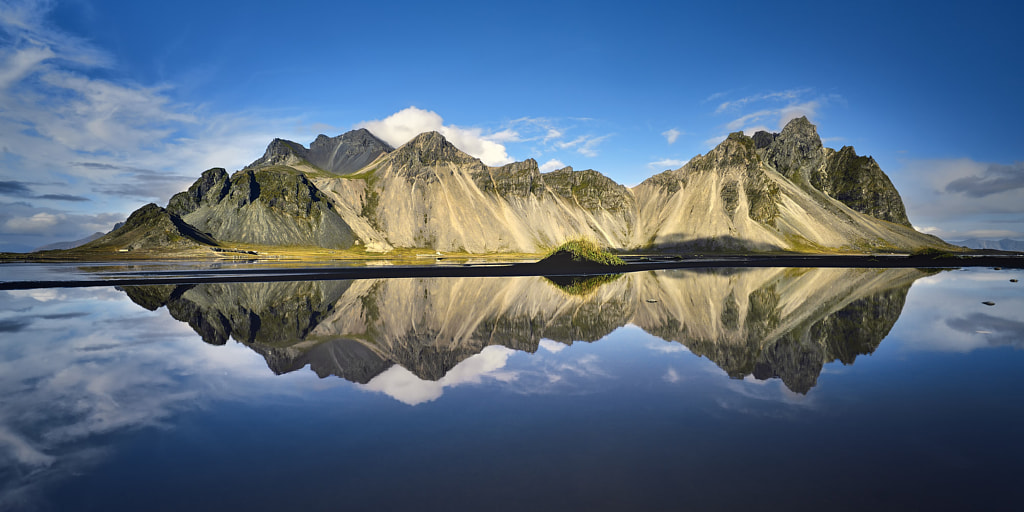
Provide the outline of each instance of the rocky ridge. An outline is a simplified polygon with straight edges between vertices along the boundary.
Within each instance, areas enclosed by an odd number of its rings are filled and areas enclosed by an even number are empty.
[[[917,232],[910,225],[899,194],[872,158],[858,156],[851,146],[835,151],[823,146],[815,128],[805,117],[792,120],[779,134],[760,132],[750,138],[737,131],[708,153],[696,156],[680,169],[663,172],[629,189],[593,170],[577,171],[569,167],[542,174],[533,159],[492,168],[457,148],[436,131],[421,134],[395,150],[362,128],[333,138],[320,135],[309,147],[275,138],[260,159],[230,176],[222,169],[207,170],[188,190],[172,197],[167,210],[218,241],[264,245],[314,246],[341,249],[360,246],[370,251],[415,248],[467,253],[542,252],[571,238],[586,237],[612,249],[688,251],[819,251],[836,252],[913,251],[925,248],[951,248],[937,238]]]

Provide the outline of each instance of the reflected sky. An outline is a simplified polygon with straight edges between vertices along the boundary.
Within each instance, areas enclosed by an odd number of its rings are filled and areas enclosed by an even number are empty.
[[[976,270],[907,274],[765,269],[717,273],[677,271],[619,278],[577,296],[536,278],[296,284],[291,288],[249,286],[242,295],[211,287],[180,290],[56,289],[0,292],[0,509],[62,509],[70,503],[95,503],[95,510],[151,506],[157,496],[165,508],[239,506],[264,509],[347,498],[356,510],[417,503],[425,510],[447,508],[442,496],[465,495],[465,507],[515,508],[613,508],[639,502],[652,509],[668,505],[685,491],[698,509],[755,506],[762,501],[726,488],[735,480],[779,506],[857,509],[881,503],[910,505],[937,482],[949,484],[931,496],[955,504],[966,488],[986,490],[989,506],[1011,496],[1022,450],[1010,434],[1024,426],[1014,398],[1023,388],[1024,291],[1017,271]],[[880,489],[831,507],[845,475],[855,474]],[[141,468],[147,476],[128,491],[117,482]],[[403,499],[385,491],[395,479],[410,483]],[[196,503],[185,496],[215,491],[219,497]],[[806,478],[799,493],[783,475]],[[884,482],[910,472],[901,488]],[[271,469],[261,475],[245,470],[255,464]],[[780,476],[764,475],[764,464],[777,468]]]

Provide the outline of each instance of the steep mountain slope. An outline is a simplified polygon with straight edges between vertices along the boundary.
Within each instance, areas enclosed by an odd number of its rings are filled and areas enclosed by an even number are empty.
[[[183,218],[186,222],[222,241],[269,245],[300,246],[315,246],[344,249],[353,246],[354,240],[351,228],[343,221],[332,205],[304,174],[289,167],[270,166],[240,171],[229,178],[224,169],[218,168],[208,170],[186,191],[173,196],[168,204],[168,211]]]
[[[624,247],[628,241],[634,209],[633,198],[627,189],[594,171],[574,171],[570,167],[542,175],[534,159],[493,168],[459,150],[438,133],[430,132],[418,136],[398,149],[377,159],[358,173],[339,179],[316,177],[314,181],[338,207],[340,214],[369,248],[427,247],[445,251],[490,252],[537,252],[574,236],[585,235],[613,247]]]
[[[804,116],[790,121],[780,134],[755,133],[754,139],[760,155],[781,174],[808,191],[821,191],[856,211],[880,219],[910,227],[900,195],[873,158],[858,156],[852,146],[844,146],[838,152],[829,148],[824,148],[814,126]]]
[[[678,170],[665,172],[648,179],[633,189],[638,207],[638,225],[631,246],[699,250],[834,250],[842,251],[915,250],[927,247],[947,247],[939,238],[918,233],[909,226],[899,195],[881,171],[856,157],[851,148],[836,152],[823,149],[812,124],[801,118],[789,123],[780,135],[760,133],[756,138],[747,137],[740,132],[734,133],[708,154],[695,157]]]

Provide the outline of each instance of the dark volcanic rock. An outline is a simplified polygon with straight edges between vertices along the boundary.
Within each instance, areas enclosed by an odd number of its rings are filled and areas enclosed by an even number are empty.
[[[186,222],[180,217],[154,204],[150,203],[132,213],[122,226],[103,236],[80,247],[82,249],[125,249],[129,251],[144,250],[194,248],[203,246],[218,245],[217,241],[207,233],[202,232]]]
[[[347,248],[353,245],[355,235],[319,189],[303,174],[286,167],[271,166],[262,168],[239,171],[228,180],[221,182],[217,170],[208,171],[187,192],[174,196],[169,206],[181,211],[188,211],[184,218],[199,229],[211,233],[217,240],[265,245],[319,246],[329,248]]]
[[[811,184],[816,188],[845,204],[853,210],[881,219],[910,227],[903,202],[897,190],[873,158],[866,156],[858,156],[852,146],[845,146],[838,152],[829,152],[820,171],[812,175]]]
[[[520,162],[515,162],[500,167],[490,168],[488,173],[478,173],[473,176],[482,191],[494,193],[503,197],[515,197],[524,198],[535,192],[541,185],[539,168],[537,163],[533,158]]]
[[[175,215],[183,216],[196,210],[203,204],[212,204],[221,200],[228,193],[228,175],[223,168],[213,168],[203,172],[201,176],[187,191],[176,194],[169,200],[167,210]]]
[[[395,167],[414,170],[422,166],[430,166],[443,163],[484,166],[479,160],[460,150],[448,141],[439,133],[435,131],[430,131],[417,136],[392,153],[392,162]]]
[[[576,203],[581,207],[588,210],[605,210],[613,212],[619,212],[633,207],[634,200],[628,189],[594,170],[574,171],[571,166],[540,175],[545,186],[555,194]]]
[[[275,165],[285,165],[290,166],[299,164],[304,162],[308,162],[308,155],[309,151],[303,146],[295,142],[279,138],[275,138],[268,146],[263,156],[246,167],[246,169],[255,169]]]
[[[393,151],[390,145],[381,140],[365,129],[357,129],[335,137],[328,137],[321,134],[311,143],[307,156],[308,161],[323,170],[337,174],[348,174],[356,171],[364,167],[383,154]]]
[[[798,184],[809,183],[809,177],[811,173],[819,168],[824,155],[823,145],[814,125],[809,122],[806,117],[800,117],[789,122],[783,130],[765,150],[765,160],[780,173]]]
[[[763,149],[769,147],[775,140],[778,134],[766,132],[767,131],[759,131],[754,134],[752,138],[754,142],[757,149]]]

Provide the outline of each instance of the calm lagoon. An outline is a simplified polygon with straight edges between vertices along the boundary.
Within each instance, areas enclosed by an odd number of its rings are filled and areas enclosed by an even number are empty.
[[[1024,498],[1024,303],[1023,270],[759,269],[645,271],[607,279],[555,282],[542,277],[409,279],[0,290],[0,510],[732,510],[743,509],[847,510],[1017,510]]]

